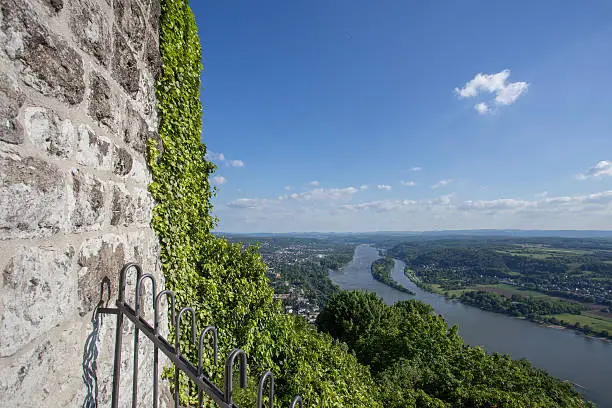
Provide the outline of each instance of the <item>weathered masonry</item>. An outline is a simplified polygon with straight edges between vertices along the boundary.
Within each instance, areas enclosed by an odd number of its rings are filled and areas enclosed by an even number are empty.
[[[153,202],[147,190],[151,178],[145,156],[147,139],[157,140],[157,118],[154,81],[161,68],[158,43],[159,0],[0,0],[0,273],[0,407],[42,407],[109,406],[112,385],[114,321],[106,316],[92,321],[93,311],[99,300],[101,280],[108,275],[115,294],[119,270],[128,260],[137,262],[161,284],[163,280],[159,264],[159,243],[149,224]],[[140,347],[142,393],[150,393],[152,344]],[[131,395],[131,382],[128,377],[122,387],[122,395]],[[123,366],[126,371],[131,371],[131,353],[126,352]],[[139,403],[146,407],[150,395],[139,395]],[[135,329],[127,323],[123,333],[127,335]],[[128,350],[132,342],[126,341],[123,346]],[[131,403],[129,397],[121,405]]]

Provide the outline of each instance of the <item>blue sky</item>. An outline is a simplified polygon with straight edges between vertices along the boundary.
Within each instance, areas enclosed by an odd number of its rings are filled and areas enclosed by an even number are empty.
[[[241,2],[192,0],[203,48],[202,101],[204,109],[202,139],[219,168],[214,176],[217,190],[214,213],[220,220],[219,231],[238,232],[421,230],[488,228],[562,229],[612,229],[612,1],[518,1],[507,3],[476,1],[436,2],[387,1],[277,1]]]

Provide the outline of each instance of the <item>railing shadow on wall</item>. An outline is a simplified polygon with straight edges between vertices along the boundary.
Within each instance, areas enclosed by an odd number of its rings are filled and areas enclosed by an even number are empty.
[[[134,336],[132,384],[132,408],[138,407],[138,350],[141,332],[154,345],[153,364],[153,408],[157,408],[159,399],[159,354],[160,350],[174,365],[174,400],[175,408],[179,408],[180,383],[179,374],[183,372],[198,389],[198,406],[202,407],[205,394],[219,406],[223,408],[239,408],[233,400],[233,370],[237,359],[240,371],[240,387],[247,388],[247,356],[243,350],[235,349],[229,353],[225,361],[224,382],[223,391],[218,387],[205,375],[202,360],[206,336],[210,337],[213,345],[215,364],[218,358],[217,331],[213,325],[203,329],[198,339],[195,321],[195,311],[190,307],[183,308],[177,313],[175,309],[175,294],[168,289],[156,293],[156,283],[152,274],[143,274],[141,267],[135,263],[128,263],[121,270],[116,308],[107,307],[110,296],[110,281],[106,277],[101,284],[101,299],[94,312],[93,329],[85,344],[83,359],[83,376],[88,392],[82,408],[92,408],[97,406],[97,386],[96,367],[97,351],[96,344],[100,322],[100,315],[116,315],[116,323],[113,380],[111,407],[117,408],[119,404],[119,387],[121,375],[122,343],[123,339],[122,332],[125,317],[135,326]],[[180,352],[181,318],[186,314],[190,315],[191,327],[191,339],[198,347],[198,365],[194,365]],[[176,340],[174,346],[159,333],[161,301],[165,296],[170,309],[170,322],[176,330]],[[154,321],[152,326],[141,314],[140,306],[146,279],[150,281],[153,297],[153,307]],[[269,407],[273,407],[274,395],[274,375],[267,370],[260,378],[257,397],[257,408],[262,408],[265,384],[269,381]],[[134,270],[136,274],[136,285],[134,297],[134,307],[130,306],[125,298],[127,272]],[[303,407],[301,396],[295,396],[289,408]],[[105,305],[104,300],[105,287],[109,293]]]
[[[102,317],[99,312],[99,308],[103,307],[107,307],[110,300],[110,281],[108,277],[105,277],[100,284],[100,299],[93,312],[91,321],[92,325],[92,331],[88,336],[85,342],[83,350],[83,359],[82,363],[83,373],[83,381],[86,387],[86,395],[81,408],[96,408],[98,405],[98,390],[97,367],[99,332],[102,322]],[[109,297],[104,301],[103,296],[106,288]]]

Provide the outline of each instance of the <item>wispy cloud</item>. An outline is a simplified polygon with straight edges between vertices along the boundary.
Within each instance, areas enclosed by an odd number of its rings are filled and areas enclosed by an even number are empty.
[[[417,167],[413,167],[409,170],[414,172],[418,171],[422,171],[422,167],[421,167],[415,166]]]
[[[466,201],[458,207],[462,210],[521,210],[525,209],[558,211],[571,209],[578,210],[584,209],[576,206],[588,205],[603,206],[609,207],[612,203],[612,190],[592,194],[568,196],[548,197],[544,197],[537,200],[525,200],[509,198],[504,198],[492,200],[488,200]]]
[[[308,183],[310,186],[318,187],[320,184],[320,182],[316,180],[312,181]]]
[[[510,105],[516,102],[520,96],[526,92],[529,86],[528,82],[507,82],[511,71],[507,69],[494,74],[488,74],[478,73],[474,78],[467,82],[463,88],[455,88],[455,91],[459,98],[468,98],[475,97],[483,93],[490,93],[495,95],[494,99],[488,102],[481,102],[473,106],[479,114],[485,114],[493,112],[491,105],[502,106]]]
[[[372,210],[376,212],[386,212],[400,209],[404,208],[415,207],[418,203],[417,201],[409,200],[379,200],[377,201],[373,201],[356,204],[346,204],[340,207],[343,209],[351,211],[355,211]]]
[[[590,168],[587,172],[577,175],[576,178],[580,180],[583,180],[595,178],[612,177],[612,161],[603,160],[598,162],[595,166]]]
[[[205,158],[207,160],[215,162],[218,165],[224,165],[226,166],[240,168],[245,166],[244,161],[235,159],[227,159],[224,153],[219,153],[211,151],[207,151]]]
[[[416,183],[413,181],[400,181],[401,185],[406,186],[416,186]]]
[[[393,186],[382,184],[378,185],[377,184],[377,188],[381,190],[391,191],[392,187]]]
[[[480,102],[474,106],[475,110],[480,114],[485,114],[489,113],[491,109],[490,108],[486,103],[482,102]]]
[[[213,185],[221,185],[226,183],[227,181],[227,179],[223,176],[220,175],[218,176],[213,177],[212,182]]]
[[[350,198],[355,193],[359,192],[359,189],[352,187],[340,188],[319,188],[304,192],[300,193],[294,193],[279,197],[283,200],[338,200]]]
[[[434,189],[446,186],[452,183],[454,181],[451,179],[445,179],[439,181],[430,187]]]
[[[257,208],[266,207],[270,204],[271,200],[266,199],[248,198],[242,198],[232,201],[227,204],[228,207],[244,209],[247,208]]]
[[[367,185],[361,185],[360,188],[360,190],[366,190],[370,187]]]

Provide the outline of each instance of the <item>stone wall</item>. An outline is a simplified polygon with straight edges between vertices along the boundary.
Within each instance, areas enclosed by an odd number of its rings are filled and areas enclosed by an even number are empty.
[[[93,311],[100,298],[100,281],[108,275],[115,295],[119,269],[127,261],[136,261],[164,287],[159,262],[159,243],[149,224],[153,202],[147,190],[151,178],[145,158],[146,142],[152,138],[158,142],[154,79],[160,70],[158,39],[159,0],[0,0],[0,273],[0,407],[109,406],[110,400],[115,316],[92,320]],[[133,327],[126,325],[121,406],[128,406],[131,398],[131,348]],[[144,347],[140,354],[141,406],[150,406],[151,382],[151,347]]]

